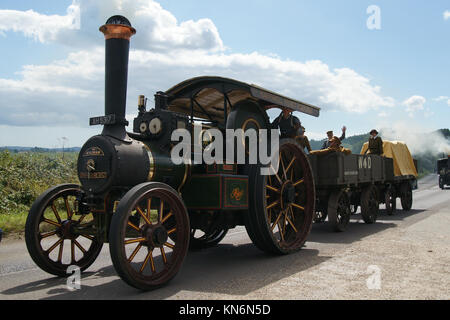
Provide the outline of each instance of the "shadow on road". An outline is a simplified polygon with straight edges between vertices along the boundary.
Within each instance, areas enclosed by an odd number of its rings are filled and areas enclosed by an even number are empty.
[[[318,255],[318,250],[304,248],[297,253],[285,256],[270,256],[259,251],[254,245],[249,243],[237,246],[230,244],[222,244],[215,248],[189,253],[178,276],[167,285],[154,291],[148,292],[142,292],[129,286],[119,278],[115,277],[116,273],[112,266],[105,267],[96,272],[89,272],[83,273],[81,282],[82,286],[80,290],[72,291],[65,289],[66,279],[51,278],[4,290],[3,294],[11,295],[40,290],[47,290],[50,299],[153,299],[176,298],[181,291],[193,291],[206,293],[205,299],[209,298],[208,293],[215,294],[245,295],[270,284],[315,266],[331,258]],[[106,278],[114,276],[112,281],[96,285],[91,283],[96,282],[97,278]]]
[[[346,243],[346,244],[361,240],[364,238],[397,226],[396,222],[405,220],[406,219],[414,217],[414,222],[416,222],[426,218],[426,215],[420,216],[415,216],[417,215],[426,211],[427,210],[417,210],[413,209],[409,211],[397,210],[395,214],[390,216],[386,214],[384,209],[380,209],[377,221],[375,224],[365,224],[360,214],[352,215],[349,225],[347,227],[346,231],[342,232],[333,232],[330,227],[327,221],[323,223],[315,223],[309,236],[308,241],[323,243]]]

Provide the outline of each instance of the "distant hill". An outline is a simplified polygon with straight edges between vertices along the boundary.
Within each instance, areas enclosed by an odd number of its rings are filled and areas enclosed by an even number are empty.
[[[9,151],[14,153],[21,152],[46,152],[50,153],[55,152],[63,152],[63,148],[49,148],[31,147],[11,146],[2,146],[4,147],[0,147],[0,152],[5,150],[9,150]],[[64,148],[64,152],[79,152],[81,148],[79,147],[73,147],[69,148]]]

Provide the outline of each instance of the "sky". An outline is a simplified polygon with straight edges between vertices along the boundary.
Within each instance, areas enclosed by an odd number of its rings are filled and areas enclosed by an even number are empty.
[[[335,1],[277,0],[216,1],[196,0],[53,0],[1,0],[0,6],[0,146],[23,146],[60,147],[65,136],[66,146],[81,146],[90,136],[100,133],[101,127],[88,127],[88,118],[104,114],[104,37],[98,30],[110,15],[121,14],[128,18],[137,31],[131,42],[127,107],[127,118],[131,121],[137,112],[137,96],[142,93],[151,98],[156,91],[163,91],[188,78],[204,75],[217,75],[251,83],[322,108],[319,118],[295,112],[310,138],[323,139],[329,129],[339,132],[345,124],[348,136],[368,132],[374,128],[391,132],[389,138],[397,140],[418,140],[426,133],[442,128],[449,128],[450,110],[450,3],[446,0],[426,1],[352,0]],[[273,110],[269,116],[274,117],[279,114]]]

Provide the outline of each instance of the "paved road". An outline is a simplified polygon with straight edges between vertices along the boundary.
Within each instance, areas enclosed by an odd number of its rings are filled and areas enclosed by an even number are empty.
[[[414,203],[412,212],[406,213],[399,210],[395,216],[386,216],[382,209],[378,222],[373,225],[365,225],[358,215],[354,216],[346,233],[330,233],[326,224],[315,224],[305,248],[296,254],[280,257],[267,256],[256,249],[251,243],[243,227],[232,230],[218,247],[189,254],[180,273],[168,286],[153,292],[142,293],[126,285],[116,274],[111,264],[107,245],[96,262],[82,275],[81,290],[71,291],[67,289],[66,280],[55,278],[38,269],[29,257],[23,240],[6,240],[0,244],[0,299],[305,299],[450,299],[450,189],[438,190],[436,175],[431,175],[420,181],[418,190],[414,191]]]

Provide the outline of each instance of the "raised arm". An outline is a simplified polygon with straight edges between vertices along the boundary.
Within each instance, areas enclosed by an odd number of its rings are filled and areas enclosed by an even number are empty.
[[[342,130],[342,134],[340,138],[338,139],[341,141],[345,139],[346,137],[346,128],[347,130],[346,126],[343,126]]]

